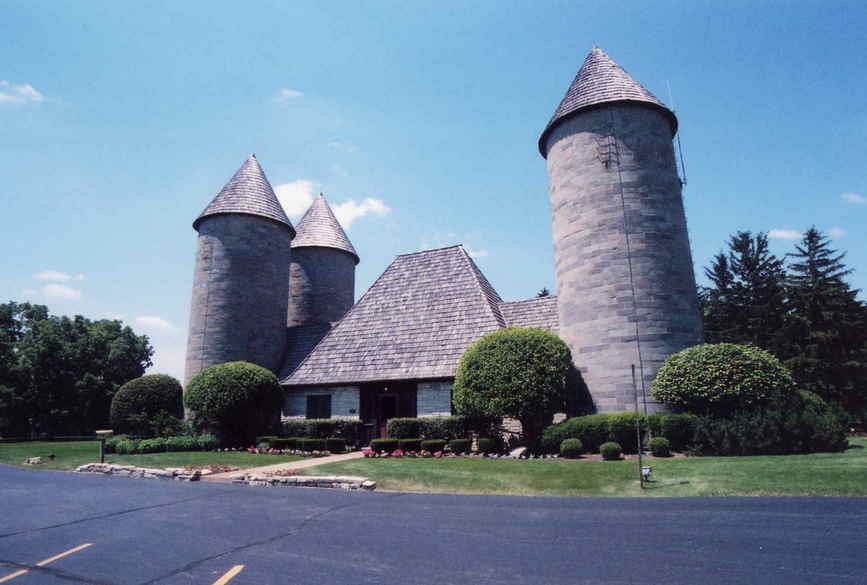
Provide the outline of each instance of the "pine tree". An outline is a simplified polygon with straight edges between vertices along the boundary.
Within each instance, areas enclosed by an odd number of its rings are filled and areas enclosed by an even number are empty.
[[[867,307],[855,297],[859,291],[850,288],[844,278],[853,272],[843,264],[844,254],[831,249],[828,238],[812,226],[804,235],[794,254],[789,254],[790,261],[787,291],[789,311],[786,336],[791,345],[790,356],[786,362],[803,388],[814,392],[825,398],[839,403],[851,414],[864,422],[867,406]]]
[[[712,343],[726,342],[756,345],[776,355],[780,353],[783,346],[782,332],[786,314],[783,261],[770,252],[766,233],[759,233],[754,236],[748,231],[741,231],[730,237],[728,254],[721,252],[716,255],[710,268],[705,268],[705,273],[714,286],[703,291],[702,298],[706,340]]]

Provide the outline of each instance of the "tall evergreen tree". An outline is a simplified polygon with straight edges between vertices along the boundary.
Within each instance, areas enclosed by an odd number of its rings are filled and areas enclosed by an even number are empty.
[[[701,295],[706,339],[710,343],[728,342],[755,345],[778,355],[783,343],[782,331],[786,315],[783,260],[770,253],[767,234],[759,233],[754,236],[748,231],[741,231],[730,237],[728,253],[719,252],[705,274],[714,286],[703,290]]]
[[[842,263],[846,253],[839,253],[830,247],[829,239],[813,226],[804,235],[794,254],[789,254],[790,261],[787,288],[789,311],[786,337],[791,344],[787,364],[802,387],[841,404],[848,412],[863,421],[867,411],[867,307],[855,297],[859,291],[850,288],[844,278],[853,271]]]

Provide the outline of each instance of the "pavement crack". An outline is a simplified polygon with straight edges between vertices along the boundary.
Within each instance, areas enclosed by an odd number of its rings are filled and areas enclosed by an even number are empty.
[[[0,534],[0,538],[4,538],[46,530],[74,525],[94,520],[116,517],[144,510],[148,510],[177,505],[196,500],[205,499],[214,496],[212,495],[203,495],[187,498],[166,503],[143,506],[85,517],[67,522],[35,528],[31,528],[9,533]]]
[[[217,559],[235,553],[255,547],[267,544],[299,533],[310,524],[332,513],[354,507],[363,505],[367,502],[354,502],[330,507],[322,511],[310,515],[303,519],[299,525],[291,530],[256,541],[237,546],[209,556],[201,558],[175,570],[140,584],[138,585],[152,585],[160,581],[194,569],[209,561]],[[399,497],[399,495],[394,496],[389,496],[389,499],[393,497]]]

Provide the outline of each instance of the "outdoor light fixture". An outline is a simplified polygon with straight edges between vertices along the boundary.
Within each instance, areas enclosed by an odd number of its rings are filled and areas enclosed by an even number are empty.
[[[96,430],[95,433],[99,439],[100,445],[100,463],[104,463],[105,453],[105,442],[107,438],[113,436],[113,430]]]
[[[651,476],[652,470],[652,466],[642,466],[640,472],[641,470],[641,478],[643,482],[649,482]]]

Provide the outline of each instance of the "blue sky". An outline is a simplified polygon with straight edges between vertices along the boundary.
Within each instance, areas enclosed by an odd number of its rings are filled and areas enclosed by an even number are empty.
[[[678,114],[688,179],[684,194],[697,275],[735,230],[769,231],[777,254],[792,250],[793,238],[812,224],[834,236],[834,246],[847,252],[854,287],[867,288],[867,13],[862,2],[365,2],[48,2],[5,0],[0,21],[4,58],[0,64],[0,197],[2,204],[0,299],[46,303],[54,313],[119,318],[151,337],[157,351],[153,370],[181,377],[195,249],[194,219],[251,152],[255,153],[295,220],[312,194],[322,189],[341,216],[362,259],[357,274],[358,297],[398,253],[463,242],[504,299],[528,298],[544,287],[555,290],[546,172],[535,142],[592,45],[597,44]]]

